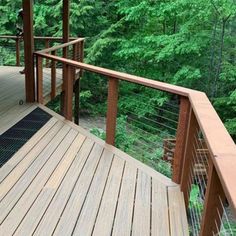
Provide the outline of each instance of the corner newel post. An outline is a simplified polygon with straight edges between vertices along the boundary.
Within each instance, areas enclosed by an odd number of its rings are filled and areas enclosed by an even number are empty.
[[[206,236],[214,234],[215,235],[219,233],[219,229],[221,228],[221,219],[223,212],[223,208],[222,204],[226,203],[225,202],[225,195],[219,178],[217,172],[211,159],[210,157],[209,159],[209,167],[208,176],[207,187],[205,195],[204,205],[204,209],[202,217],[201,227],[200,232],[200,236]]]
[[[198,137],[199,127],[197,120],[194,113],[193,109],[191,107],[190,111],[186,137],[186,148],[183,157],[182,171],[180,185],[181,191],[183,192],[185,203],[186,208],[188,207],[189,203],[190,191],[189,187],[190,188],[193,182],[193,179],[191,175],[191,171],[193,171],[194,162],[195,154],[194,149],[195,151],[195,146],[196,138]]]
[[[37,55],[36,58],[36,66],[37,70],[36,68],[37,78],[37,102],[41,104],[43,104],[43,58]]]
[[[180,97],[180,107],[178,125],[176,137],[176,143],[174,155],[173,164],[173,174],[172,179],[174,183],[180,184],[181,180],[183,161],[187,142],[186,141],[188,129],[190,112],[190,103],[188,97]]]
[[[65,65],[65,74],[64,87],[65,91],[64,102],[64,117],[68,120],[72,121],[73,115],[73,85],[74,71],[75,71],[73,67],[69,65]]]
[[[119,80],[115,78],[109,78],[108,87],[108,99],[107,112],[106,131],[106,143],[111,145],[115,145],[116,124],[117,117],[118,103],[118,90]]]

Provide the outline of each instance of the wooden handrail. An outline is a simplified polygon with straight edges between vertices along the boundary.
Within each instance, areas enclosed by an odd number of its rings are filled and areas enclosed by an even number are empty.
[[[35,55],[41,56],[41,57],[50,59],[53,61],[61,62],[89,72],[93,72],[110,78],[110,77],[142,85],[148,87],[164,91],[182,96],[187,97],[189,97],[188,96],[190,92],[194,92],[194,90],[189,89],[178,86],[172,85],[162,82],[152,80],[137,76],[131,75],[126,73],[114,71],[115,70],[106,69],[99,67],[79,62],[78,62],[68,59],[43,53],[40,51],[36,52],[35,51]]]
[[[236,213],[236,186],[235,182],[236,176],[236,147],[234,143],[206,95],[202,92],[173,85],[140,77],[95,66],[82,63],[52,55],[46,54],[49,50],[44,50],[35,53],[36,56],[50,59],[53,61],[61,62],[68,65],[91,72],[106,76],[108,78],[123,80],[142,85],[148,87],[164,91],[186,97],[189,99],[190,103],[202,131],[212,157],[213,157],[213,161],[227,197]],[[73,41],[68,44],[73,44]]]
[[[20,66],[20,42],[23,41],[23,37],[19,36],[7,35],[0,35],[0,39],[4,39],[13,40],[15,41],[16,59],[16,66]],[[51,41],[58,41],[62,42],[64,38],[60,37],[42,36],[34,36],[35,41],[36,40],[40,40],[45,41],[45,45],[46,49],[48,49]],[[76,40],[78,39],[74,37],[70,37],[69,40],[72,41]],[[46,64],[48,68],[48,60],[46,63]],[[78,41],[82,41],[85,39],[81,39]],[[49,52],[53,51],[51,50],[47,51]],[[54,50],[57,50],[57,46],[56,49]]]
[[[210,153],[212,158],[213,163],[215,167],[228,200],[231,204],[236,215],[236,182],[235,184],[236,176],[236,146],[230,135],[207,97],[205,93],[199,93],[195,92],[188,95],[195,115],[208,147]]]
[[[58,50],[64,48],[68,47],[69,46],[74,45],[80,42],[84,41],[84,38],[78,38],[78,39],[71,41],[67,43],[66,43],[56,46],[49,48],[47,48],[36,52],[39,53],[43,54]]]
[[[58,37],[44,36],[34,36],[34,39],[39,40],[50,40],[63,41],[62,37]],[[23,37],[8,35],[0,35],[0,39],[11,39],[15,40]],[[78,38],[72,37],[70,37],[70,40],[74,40]]]

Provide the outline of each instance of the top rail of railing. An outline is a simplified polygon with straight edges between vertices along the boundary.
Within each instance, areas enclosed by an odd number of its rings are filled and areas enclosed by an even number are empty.
[[[64,48],[65,48],[69,46],[73,45],[77,43],[82,42],[86,39],[82,38],[79,38],[77,39],[76,39],[67,43],[66,43],[56,46],[44,49],[37,52],[38,53],[44,54],[47,53],[58,50]]]
[[[62,41],[63,39],[62,37],[58,37],[44,36],[34,36],[34,39],[39,40],[51,40]],[[14,40],[22,38],[23,37],[18,36],[6,35],[0,35],[0,39],[12,39]],[[70,37],[70,40],[75,40],[78,38],[72,37]]]

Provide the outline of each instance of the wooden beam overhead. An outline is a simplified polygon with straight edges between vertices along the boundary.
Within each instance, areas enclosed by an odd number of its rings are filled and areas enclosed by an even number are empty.
[[[64,43],[69,42],[69,33],[70,35],[69,30],[70,32],[69,25],[69,15],[70,9],[69,11],[70,7],[70,0],[63,0],[63,24],[62,22],[63,26],[63,41]]]
[[[69,36],[70,32],[69,27],[69,16],[70,0],[63,0],[63,17],[62,21],[63,31],[63,43],[65,43],[69,42]],[[61,97],[61,113],[64,114],[65,114],[65,109],[64,105],[66,102],[64,87],[65,87],[67,77],[68,73],[67,72],[66,67],[67,66],[63,65],[63,83]],[[63,49],[63,58],[67,58],[68,54],[68,48],[66,47],[64,48]]]
[[[23,27],[24,47],[25,68],[25,86],[26,98],[26,102],[30,102],[30,103],[35,101],[35,90],[34,69],[34,54],[33,56],[34,50],[34,45],[33,24],[33,0],[22,0],[23,10]]]

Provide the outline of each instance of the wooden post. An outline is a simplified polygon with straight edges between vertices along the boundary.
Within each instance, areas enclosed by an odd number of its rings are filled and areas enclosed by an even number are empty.
[[[72,60],[77,61],[77,57],[78,53],[77,55],[78,51],[78,44],[77,43],[73,45],[73,49]],[[74,74],[73,81],[74,79],[74,83],[78,77],[77,75],[76,77],[76,69],[74,66],[74,71],[73,76]]]
[[[52,60],[51,69],[51,99],[54,99],[56,96],[56,61]],[[52,55],[56,56],[54,55],[56,55],[56,51],[52,51]]]
[[[79,51],[80,49],[79,54],[79,62],[82,62],[83,64],[84,58],[84,41],[82,41],[80,42]],[[80,69],[80,77],[84,76],[83,75],[83,71],[84,70]]]
[[[63,27],[63,43],[69,42],[69,15],[70,1],[68,0],[63,0],[63,21],[62,19]],[[66,79],[67,74],[66,67],[63,63],[63,73],[62,71],[63,77],[63,82],[61,96],[61,113],[64,114],[65,114],[65,106],[64,102],[65,100],[64,95],[65,97],[64,87],[67,77]],[[63,57],[66,58],[67,58],[68,54],[68,48],[66,47],[64,48],[63,49]]]
[[[73,76],[74,68],[72,66],[66,65],[65,70],[66,77],[65,84],[65,91],[64,102],[65,110],[64,117],[68,120],[72,121],[73,111]]]
[[[43,104],[43,58],[38,56],[36,58],[37,79],[37,102],[41,104]]]
[[[69,42],[69,21],[70,5],[70,0],[63,0],[63,43]],[[67,51],[66,49],[65,51]]]
[[[190,110],[190,103],[188,98],[186,97],[180,97],[180,108],[178,125],[176,139],[176,143],[174,156],[173,165],[173,175],[172,179],[174,183],[180,184],[181,178],[182,170],[184,155],[186,147],[186,141],[188,126]]]
[[[77,43],[73,45],[73,60],[76,61],[78,60],[78,49],[79,45]]]
[[[20,66],[20,38],[16,38],[16,66]]]
[[[80,72],[78,76],[77,73],[76,76],[74,86],[74,94],[75,98],[74,103],[74,120],[75,124],[79,125],[79,121],[80,111],[79,112],[80,106],[80,81],[81,77],[80,76]],[[80,55],[80,45],[81,44],[77,43],[73,45],[73,60],[77,61],[79,60],[78,56]],[[74,72],[76,73],[76,71]]]
[[[211,159],[209,159],[209,166],[207,188],[205,196],[204,206],[204,210],[201,225],[200,236],[205,236],[212,235],[213,232],[215,234],[213,235],[218,235],[219,231],[217,230],[221,228],[221,218],[223,213],[222,202],[224,205],[225,197],[224,192],[220,181],[218,175],[216,171],[213,163]]]
[[[45,41],[45,48],[49,48],[50,46],[50,42],[47,38]],[[46,68],[49,68],[49,59],[46,59]]]
[[[182,193],[183,191],[186,208],[188,207],[189,199],[189,193],[190,189],[189,188],[189,183],[191,186],[191,182],[189,182],[189,181],[191,177],[191,169],[193,165],[194,161],[194,150],[195,139],[197,136],[197,131],[199,128],[195,115],[192,109],[190,111],[188,125],[187,129],[186,144],[186,149],[184,155],[183,163],[181,180],[180,183]]]
[[[33,54],[34,50],[34,46],[33,25],[33,0],[23,0],[23,22],[24,42],[24,48],[25,68],[25,84],[26,98],[26,102],[34,102],[35,100],[35,90],[34,69],[34,56]]]
[[[79,125],[80,109],[80,78],[79,78],[75,81],[74,90],[75,98],[74,113],[74,120],[75,124]]]
[[[108,91],[108,103],[107,112],[106,131],[106,143],[110,144],[111,145],[115,145],[115,141],[116,125],[117,114],[118,92],[118,83],[119,83],[118,79],[113,78],[109,78]]]

